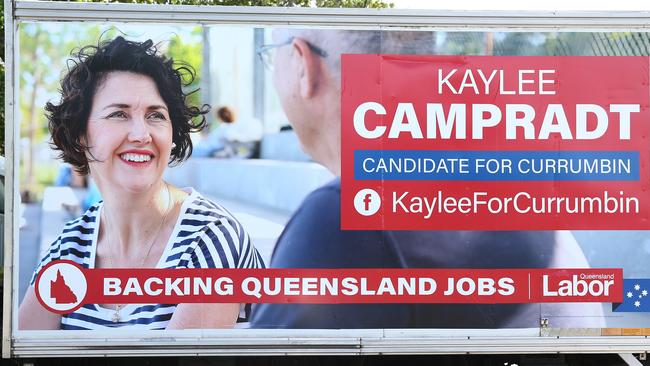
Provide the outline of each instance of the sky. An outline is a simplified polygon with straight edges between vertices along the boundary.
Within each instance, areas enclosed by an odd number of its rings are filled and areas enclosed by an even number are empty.
[[[617,10],[624,11],[637,11],[641,10],[650,11],[650,1],[636,0],[548,0],[541,1],[520,0],[387,0],[395,4],[395,8],[402,9],[427,9],[450,10],[508,10],[555,11],[587,10],[594,11],[613,11]]]

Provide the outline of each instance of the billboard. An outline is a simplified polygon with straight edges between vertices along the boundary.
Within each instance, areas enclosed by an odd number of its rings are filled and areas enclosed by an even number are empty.
[[[358,343],[379,337],[386,348],[411,338],[468,337],[468,342],[486,335],[534,343],[545,336],[590,336],[595,348],[629,328],[642,335],[650,327],[646,299],[650,286],[648,220],[648,38],[647,32],[454,31],[431,27],[406,30],[356,27],[164,24],[22,21],[16,29],[14,141],[14,226],[7,229],[13,238],[11,324],[14,354],[46,354],[45,346],[61,350],[84,346],[107,354],[126,344],[145,351],[156,342],[193,339],[170,353],[203,347],[225,353],[304,352],[359,352]]]

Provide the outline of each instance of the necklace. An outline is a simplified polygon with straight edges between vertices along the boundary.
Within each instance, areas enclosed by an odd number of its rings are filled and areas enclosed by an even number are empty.
[[[170,211],[173,206],[171,200],[172,202],[171,192],[169,188],[167,183],[165,181],[165,188],[167,192],[167,202],[165,212],[159,225],[155,235],[149,244],[147,251],[140,264],[139,268],[143,268],[147,258],[149,257],[151,251],[156,240],[160,234],[160,231]],[[111,318],[112,322],[116,323],[120,321],[120,311],[123,305],[124,304],[116,304],[116,308],[115,308]],[[115,268],[113,264],[112,256],[110,250],[106,252],[110,268]],[[110,246],[111,240],[109,231],[106,225],[106,235],[109,249],[113,246]],[[107,223],[105,211],[103,209],[101,214],[104,215],[104,223]]]

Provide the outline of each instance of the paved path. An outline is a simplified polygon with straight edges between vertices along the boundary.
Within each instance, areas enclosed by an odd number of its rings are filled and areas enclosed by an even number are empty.
[[[26,221],[26,225],[20,229],[19,236],[20,247],[19,250],[19,264],[18,268],[19,282],[19,301],[21,301],[29,285],[33,271],[37,263],[41,256],[39,247],[40,243],[41,209],[40,203],[25,204],[24,217]]]

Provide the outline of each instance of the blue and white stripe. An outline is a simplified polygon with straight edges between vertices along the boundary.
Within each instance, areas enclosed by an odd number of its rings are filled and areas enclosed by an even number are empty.
[[[259,253],[252,245],[248,234],[230,212],[221,206],[203,197],[193,189],[189,189],[170,239],[156,268],[174,269],[179,268],[264,268],[264,263]],[[125,304],[120,311],[120,322],[113,322],[112,317],[115,311],[95,304],[86,304],[74,312],[62,316],[61,329],[81,330],[113,328],[127,326],[140,329],[165,329],[169,322],[176,308],[176,304]],[[98,230],[102,206],[101,202],[86,211],[81,217],[66,224],[62,233],[52,245],[34,272],[31,282],[33,284],[37,274],[45,265],[54,260],[65,259],[73,261],[85,268],[94,268]]]

